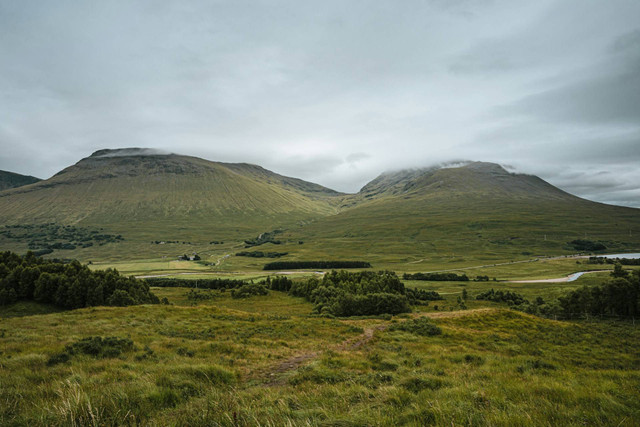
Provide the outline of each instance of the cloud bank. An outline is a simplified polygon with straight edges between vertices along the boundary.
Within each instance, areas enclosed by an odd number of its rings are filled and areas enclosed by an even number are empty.
[[[46,178],[98,149],[136,146],[203,157],[211,160],[256,163],[282,174],[300,177],[342,191],[354,192],[383,171],[421,167],[462,158],[513,165],[519,171],[535,174],[572,193],[598,201],[640,207],[640,23],[640,3],[634,0],[543,0],[536,2],[497,0],[418,1],[392,2],[195,1],[184,3],[150,1],[76,2],[58,0],[0,3],[0,169]]]

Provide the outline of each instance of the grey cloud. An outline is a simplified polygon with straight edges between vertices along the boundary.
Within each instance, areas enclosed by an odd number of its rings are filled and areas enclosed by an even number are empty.
[[[521,171],[539,174],[589,196],[606,197],[598,181],[582,186],[559,176],[559,171],[610,172],[611,192],[638,181],[635,175],[622,173],[640,160],[637,145],[640,121],[634,102],[638,98],[638,17],[640,5],[636,0],[602,2],[595,0],[542,0],[535,2],[504,0],[413,0],[405,2],[264,2],[217,1],[163,2],[140,0],[121,2],[36,1],[32,2],[3,2],[0,9],[0,168],[45,178],[102,148],[144,147],[203,157],[211,160],[256,163],[283,174],[301,177],[343,191],[355,191],[384,170],[424,166],[461,158],[512,164]],[[634,191],[622,191],[619,195],[640,206]]]
[[[353,164],[359,162],[359,161],[371,158],[369,154],[361,152],[356,152],[358,153],[353,153],[349,154],[346,158],[346,161]]]
[[[638,103],[640,96],[640,31],[635,30],[616,39],[609,50],[610,54],[604,55],[602,61],[586,77],[567,75],[559,86],[524,98],[508,108],[512,113],[534,116],[547,120],[564,122],[640,124],[640,107]]]

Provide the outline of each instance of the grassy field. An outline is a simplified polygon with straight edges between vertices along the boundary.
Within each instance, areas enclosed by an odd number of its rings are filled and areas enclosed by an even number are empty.
[[[446,298],[416,312],[391,318],[334,319],[311,316],[312,306],[304,300],[273,291],[264,296],[233,300],[228,292],[200,291],[207,299],[189,300],[187,288],[153,288],[160,298],[166,297],[173,305],[137,306],[123,308],[99,307],[62,312],[24,303],[2,308],[0,326],[0,425],[9,425],[299,425],[534,425],[637,425],[640,419],[640,404],[637,399],[640,382],[640,329],[630,322],[557,322],[509,310],[496,304],[468,299],[469,310],[455,310],[455,301],[464,284],[471,297],[492,283],[408,282],[440,291]],[[55,363],[55,356],[82,339],[95,336],[129,338],[134,345],[111,358],[76,353],[67,362]],[[599,276],[584,277],[575,282],[564,284],[501,284],[529,296],[551,296],[584,283],[597,283]],[[442,331],[441,335],[423,336],[393,328],[418,316],[428,316]]]
[[[586,238],[607,245],[607,253],[640,251],[640,217],[637,210],[594,203],[572,197],[533,177],[507,175],[496,168],[447,170],[408,182],[372,185],[360,195],[343,195],[249,165],[226,165],[173,156],[167,163],[160,159],[86,160],[42,184],[0,194],[1,219],[25,227],[31,235],[0,234],[0,249],[24,252],[59,222],[77,227],[73,239],[46,244],[69,244],[76,249],[57,249],[47,257],[77,259],[95,269],[114,268],[126,275],[201,279],[217,277],[259,281],[271,274],[285,274],[294,279],[323,274],[315,271],[264,272],[262,266],[275,259],[234,256],[242,250],[288,253],[280,261],[346,260],[371,262],[374,270],[388,269],[399,273],[449,271],[471,277],[488,276],[490,281],[441,282],[405,281],[407,286],[437,291],[445,298],[402,315],[343,319],[313,315],[311,303],[279,292],[243,299],[232,299],[230,292],[199,290],[197,300],[186,288],[154,288],[153,292],[171,304],[60,310],[41,304],[22,302],[0,308],[0,425],[32,425],[347,426],[364,425],[531,426],[640,426],[640,331],[633,320],[560,322],[509,310],[505,304],[476,300],[474,296],[491,288],[514,291],[533,301],[538,296],[549,302],[580,286],[599,284],[609,276],[607,270],[564,283],[512,283],[516,280],[560,278],[575,272],[613,267],[588,265],[569,241]],[[247,249],[262,233],[277,230],[277,241]],[[74,240],[103,233],[123,239],[93,240],[84,248]],[[178,255],[200,255],[200,261],[178,261]],[[41,225],[29,229],[29,220]],[[460,304],[464,290],[469,298]]]
[[[267,275],[278,273],[261,271],[265,260],[230,255],[225,257],[225,253],[221,252],[208,258],[203,257],[203,261],[179,261],[175,259],[163,258],[132,260],[117,262],[110,261],[92,262],[90,267],[94,269],[114,268],[125,275],[148,276],[164,275],[174,277],[184,275],[190,278],[209,277],[263,278]],[[510,280],[543,279],[563,277],[576,272],[592,270],[608,270],[613,267],[609,265],[589,265],[584,258],[561,257],[559,258],[531,258],[521,261],[506,260],[502,262],[485,264],[480,261],[465,267],[449,268],[426,266],[421,263],[388,264],[382,267],[374,265],[375,271],[384,268],[395,271],[399,274],[418,272],[449,271],[459,274],[465,274],[472,279],[478,276],[488,276],[501,281]],[[287,272],[294,277],[309,275],[311,271]]]

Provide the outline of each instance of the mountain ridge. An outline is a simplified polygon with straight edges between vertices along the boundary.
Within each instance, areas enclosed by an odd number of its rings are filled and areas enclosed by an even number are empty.
[[[8,171],[0,170],[0,192],[2,191],[25,186],[41,181],[41,179],[32,176],[24,175]]]
[[[221,163],[190,156],[137,149],[99,150],[46,180],[0,193],[0,222],[7,224],[52,223],[104,229],[116,235],[121,234],[141,256],[149,256],[148,241],[233,241],[237,245],[262,233],[279,230],[283,246],[277,251],[294,253],[301,259],[331,259],[350,256],[356,259],[402,259],[420,254],[444,254],[471,250],[510,255],[542,248],[562,253],[568,242],[589,234],[623,249],[640,242],[629,233],[640,234],[640,210],[597,203],[574,196],[533,175],[512,173],[496,163],[473,162],[457,165],[405,170],[383,173],[354,194],[346,194],[306,181],[277,174],[259,166],[246,163]],[[99,248],[86,253],[101,253]]]

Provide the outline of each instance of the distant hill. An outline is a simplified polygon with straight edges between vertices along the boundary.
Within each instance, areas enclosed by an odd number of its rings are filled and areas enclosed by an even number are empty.
[[[623,250],[640,247],[640,210],[602,204],[582,199],[565,192],[535,176],[510,173],[495,163],[471,162],[457,167],[434,168],[407,170],[384,173],[363,187],[359,193],[344,199],[341,212],[292,231],[290,239],[314,242],[314,251],[329,255],[339,250],[347,256],[365,253],[369,255],[358,257],[374,263],[377,258],[384,261],[407,262],[422,258],[448,260],[461,259],[470,254],[483,254],[486,258],[552,254],[576,252],[567,242],[577,239],[591,239],[604,242],[607,247]]]
[[[102,229],[114,243],[66,253],[82,257],[146,257],[211,249],[210,242],[226,242],[225,253],[235,253],[247,244],[280,244],[277,251],[294,260],[325,260],[348,259],[367,261],[373,264],[408,263],[425,259],[453,261],[469,257],[497,259],[577,252],[568,242],[578,239],[596,241],[615,251],[640,248],[640,210],[596,203],[571,195],[534,176],[510,173],[495,163],[472,162],[455,166],[406,170],[384,173],[366,185],[356,194],[343,194],[316,184],[274,173],[259,166],[244,163],[230,164],[145,149],[100,150],[47,180],[0,192],[0,223],[8,225],[50,223],[76,226],[76,236],[85,236]],[[182,246],[168,248],[151,242],[179,241]],[[33,229],[28,232],[41,242],[46,231]]]
[[[32,176],[27,176],[11,172],[5,171],[0,171],[0,191],[6,190],[31,184],[41,181],[40,179]]]
[[[103,228],[122,234],[127,238],[137,238],[146,240],[228,238],[254,237],[255,234],[300,221],[304,221],[335,213],[334,200],[339,193],[316,184],[282,176],[251,164],[229,164],[209,161],[198,158],[173,154],[161,154],[142,149],[101,150],[56,174],[51,178],[30,186],[6,191],[0,194],[0,221],[6,224],[55,222],[59,223]]]
[[[575,199],[577,198],[565,192],[537,177],[532,175],[510,173],[498,164],[483,162],[470,162],[454,167],[440,167],[399,171],[395,172],[384,173],[363,187],[359,193],[365,198],[375,199],[381,196],[398,195],[432,196],[440,192],[446,192],[447,196],[454,195],[505,197],[510,198]]]

